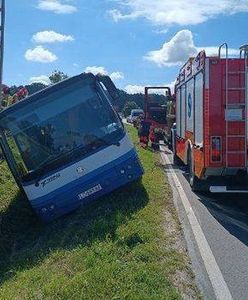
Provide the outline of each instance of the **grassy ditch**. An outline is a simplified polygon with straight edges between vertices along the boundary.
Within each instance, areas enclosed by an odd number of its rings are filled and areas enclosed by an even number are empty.
[[[179,299],[185,294],[194,298],[198,298],[185,252],[176,246],[175,236],[181,237],[180,229],[171,200],[171,192],[162,170],[159,166],[159,156],[151,151],[137,148],[146,172],[142,180],[120,189],[89,206],[48,225],[41,224],[33,214],[27,202],[19,193],[5,163],[1,163],[0,168],[0,299],[175,299]],[[136,132],[132,127],[128,127],[128,131],[135,144],[137,144]],[[171,222],[175,223],[171,230]]]

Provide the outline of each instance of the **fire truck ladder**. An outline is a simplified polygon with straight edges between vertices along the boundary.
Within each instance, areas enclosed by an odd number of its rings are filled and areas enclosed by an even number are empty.
[[[3,66],[4,48],[4,38],[5,20],[5,0],[0,0],[0,18],[1,16],[0,25],[0,109],[1,111],[2,103],[2,89],[3,71]]]
[[[247,141],[248,135],[248,46],[247,44],[240,47],[240,59],[244,58],[245,62],[244,70],[245,74],[244,79],[245,77],[245,118],[246,122],[245,127],[245,136],[246,134],[245,141],[246,160],[246,168],[247,166],[247,149],[248,139]]]
[[[225,129],[226,133],[225,146],[225,164],[226,168],[230,168],[229,160],[229,156],[233,154],[244,155],[245,166],[247,166],[247,106],[247,93],[246,89],[247,83],[247,63],[248,47],[244,46],[240,48],[240,59],[244,52],[245,62],[245,66],[244,70],[235,71],[231,71],[229,66],[228,47],[227,43],[223,43],[219,48],[219,56],[221,59],[221,50],[225,47]],[[230,128],[231,130],[235,120],[231,120],[228,113],[228,110],[237,108],[238,106],[243,108],[245,113],[245,118],[237,122],[245,122],[245,135],[230,134]],[[234,151],[230,150],[230,139],[236,139],[243,140],[244,150]],[[229,96],[231,91],[245,92],[245,98],[242,102],[238,102],[230,101]],[[230,76],[238,76],[240,85],[242,81],[241,78],[245,76],[245,86],[229,87],[230,80]]]

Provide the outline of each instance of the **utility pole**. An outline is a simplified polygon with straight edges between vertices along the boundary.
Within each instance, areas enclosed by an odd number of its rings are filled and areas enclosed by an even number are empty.
[[[1,16],[0,25],[0,110],[2,106],[2,90],[3,72],[3,67],[4,49],[4,38],[5,20],[5,0],[0,0],[0,12]]]

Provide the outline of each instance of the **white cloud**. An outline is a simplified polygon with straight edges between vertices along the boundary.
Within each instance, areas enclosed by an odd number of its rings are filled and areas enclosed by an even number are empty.
[[[127,85],[124,89],[127,93],[131,94],[135,94],[140,93],[144,94],[145,90],[145,85]],[[174,90],[175,81],[172,82],[168,84],[155,85],[155,86],[159,86],[168,87],[171,89],[171,93],[173,94]],[[157,89],[158,90],[154,89],[155,90],[151,90],[151,94],[152,93],[158,94],[165,95],[165,90]]]
[[[115,9],[109,11],[109,15],[112,17],[115,22],[118,22],[119,20],[130,19],[134,19],[140,16],[134,12],[135,13],[125,14],[127,15],[122,14],[119,10]]]
[[[76,12],[77,10],[77,8],[73,5],[64,3],[69,1],[55,0],[39,0],[38,7],[38,9],[43,10],[49,11],[53,12],[57,14],[71,14]]]
[[[170,88],[171,89],[171,93],[174,94],[174,89],[176,81],[175,79],[173,82],[172,80],[172,82],[165,85],[166,86]]]
[[[194,25],[202,23],[211,18],[217,17],[219,15],[230,15],[242,12],[248,12],[248,0],[217,0],[196,0],[192,1],[178,0],[158,0],[154,1],[140,0],[115,0],[120,6],[108,12],[116,22],[120,20],[130,19],[130,20],[142,17],[156,25]]]
[[[127,85],[124,89],[127,93],[131,94],[135,94],[140,93],[144,94],[144,90],[145,86],[137,85]]]
[[[206,54],[209,56],[218,56],[219,48],[220,47],[214,46],[209,46],[205,47],[197,47],[197,51],[199,52],[203,50],[205,50]],[[228,51],[229,56],[238,56],[240,53],[241,52],[237,49],[229,48]],[[225,51],[223,51],[222,53],[224,56],[225,52]]]
[[[164,34],[168,33],[168,29],[158,29],[154,30],[154,33],[160,35],[166,35]]]
[[[44,75],[40,75],[42,76],[32,77],[30,79],[30,83],[41,83],[45,85],[49,85],[50,84],[50,80],[48,76]]]
[[[114,72],[110,74],[110,76],[113,81],[120,80],[124,79],[124,74],[121,72]]]
[[[33,49],[28,49],[25,54],[25,56],[26,60],[35,62],[46,63],[50,63],[55,61],[58,59],[56,55],[48,50],[41,46],[38,46]]]
[[[108,75],[108,74],[107,70],[103,67],[95,66],[88,66],[85,70],[86,73],[91,73],[95,75],[100,74],[104,75]]]
[[[169,41],[164,43],[161,49],[148,52],[144,58],[155,63],[159,66],[164,66],[169,67],[179,65],[186,62],[189,59],[187,58],[196,56],[199,51],[205,50],[208,56],[216,56],[218,53],[218,47],[196,47],[194,43],[192,31],[188,30],[182,30],[177,32],[175,36]],[[230,48],[228,53],[231,55],[238,55],[240,51]]]
[[[65,35],[58,33],[54,31],[40,31],[42,32],[38,32],[34,35],[33,36],[33,40],[37,43],[46,43],[63,42],[72,41],[75,39],[70,35]]]
[[[90,66],[85,69],[86,74],[87,73],[93,73],[95,75],[100,74],[105,75],[109,75],[113,81],[116,81],[124,79],[124,75],[123,73],[118,71],[110,73],[103,67],[101,66]]]
[[[164,43],[161,49],[153,51],[151,51],[146,55],[146,59],[154,62],[160,66],[172,66],[177,65],[187,60],[190,56],[194,56],[197,54],[197,50],[194,45],[192,32],[188,30],[182,30],[177,33],[170,41]]]

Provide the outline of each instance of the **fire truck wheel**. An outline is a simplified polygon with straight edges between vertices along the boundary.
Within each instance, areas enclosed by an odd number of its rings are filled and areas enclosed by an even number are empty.
[[[170,137],[171,138],[168,138],[166,142],[167,142],[168,146],[168,149],[172,151],[173,151],[173,146],[172,141],[173,143],[173,136],[171,132]]]
[[[182,166],[183,164],[182,160],[174,153],[173,154],[173,163],[178,166]]]

